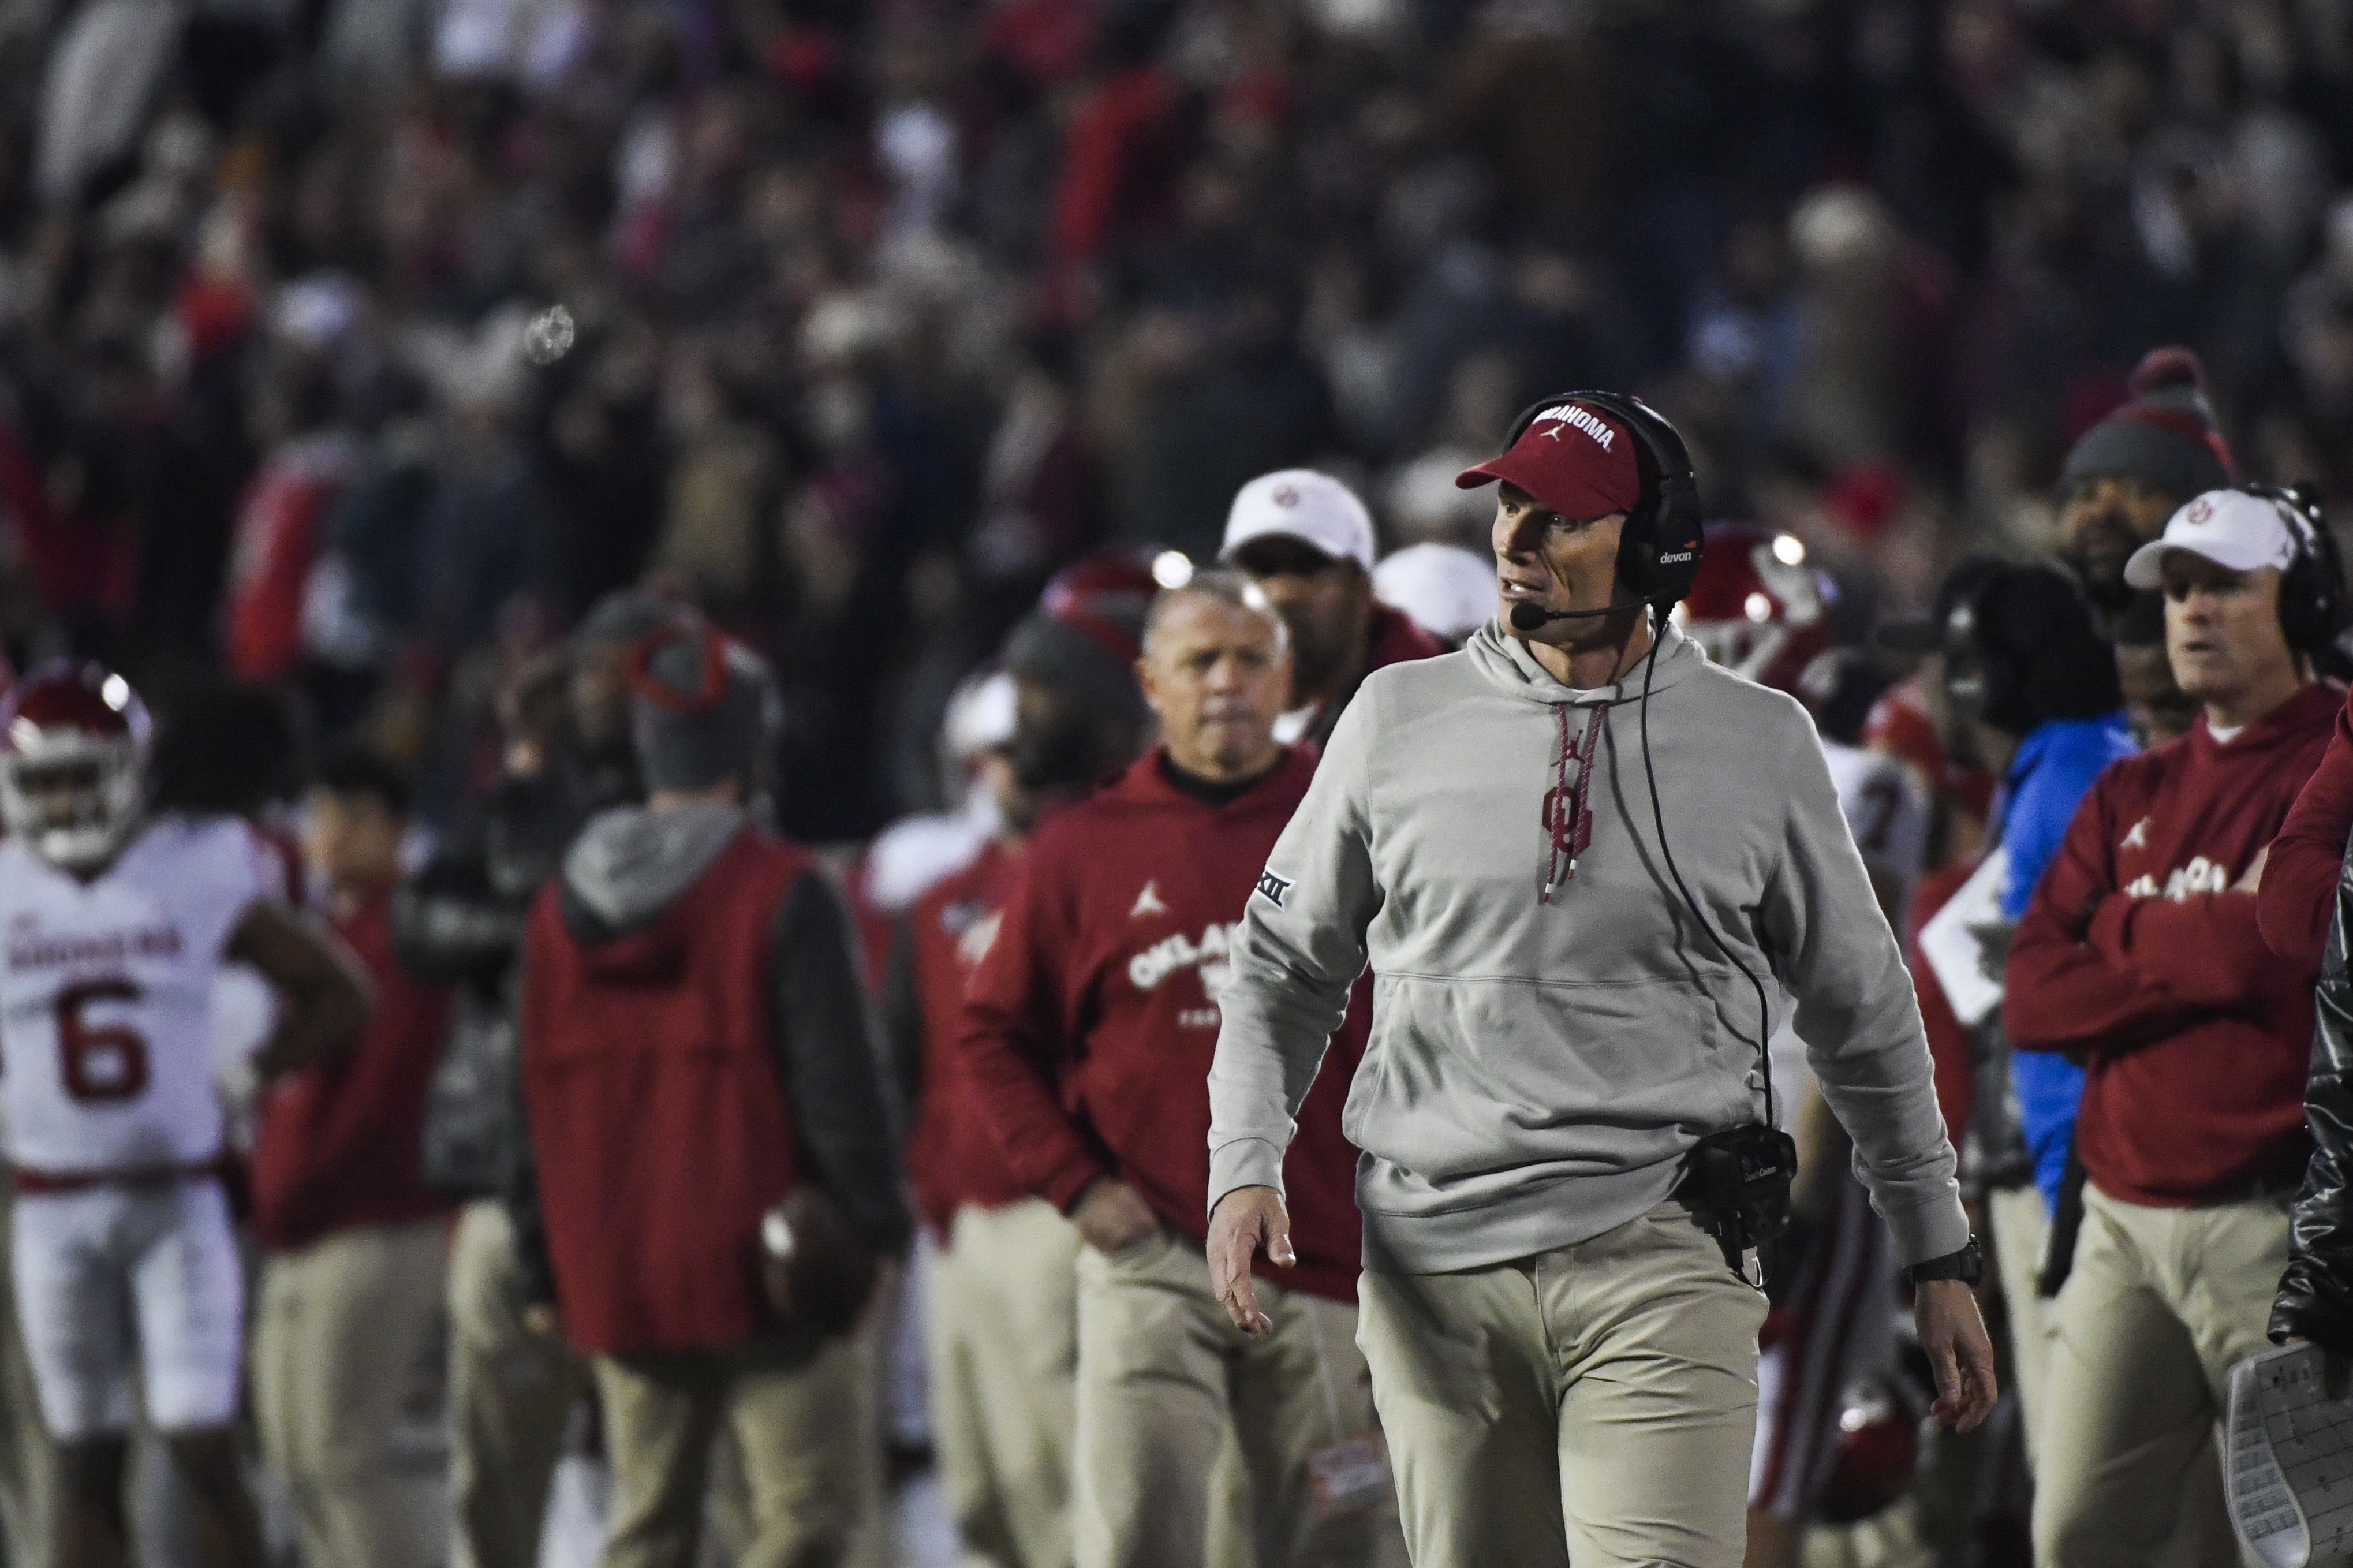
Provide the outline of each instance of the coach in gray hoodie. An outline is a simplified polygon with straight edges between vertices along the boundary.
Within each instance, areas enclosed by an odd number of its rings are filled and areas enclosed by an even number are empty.
[[[1638,433],[1626,408],[1563,399],[1531,420],[1507,453],[1461,477],[1465,486],[1502,480],[1494,534],[1502,610],[1460,653],[1376,672],[1341,721],[1304,802],[1275,847],[1238,940],[1213,1071],[1209,1253],[1219,1293],[1245,1329],[1260,1321],[1249,1271],[1255,1249],[1290,1260],[1280,1180],[1293,1117],[1366,964],[1376,974],[1373,1037],[1346,1103],[1366,1238],[1360,1324],[1415,1562],[1465,1568],[1665,1563],[1738,1568],[1764,1303],[1674,1194],[1699,1139],[1766,1117],[1757,1047],[1788,1011],[1903,1261],[1916,1266],[1921,1337],[1939,1374],[1941,1419],[1973,1426],[1993,1402],[1992,1355],[1966,1280],[1975,1263],[1909,977],[1844,823],[1811,724],[1796,701],[1712,666],[1652,598],[1662,469],[1684,466],[1670,426]],[[1518,606],[1556,617],[1515,630]]]

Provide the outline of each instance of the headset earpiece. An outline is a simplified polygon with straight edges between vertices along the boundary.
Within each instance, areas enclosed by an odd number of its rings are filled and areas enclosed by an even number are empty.
[[[2340,551],[2319,512],[2316,500],[2306,489],[2250,484],[2242,487],[2248,493],[2271,502],[2280,512],[2295,544],[2295,554],[2281,580],[2278,612],[2284,636],[2291,649],[2310,658],[2335,661],[2338,636],[2346,625],[2346,585]]]

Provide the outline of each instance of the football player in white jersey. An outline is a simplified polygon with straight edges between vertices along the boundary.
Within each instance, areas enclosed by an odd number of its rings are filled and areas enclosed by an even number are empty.
[[[143,800],[148,717],[125,680],[92,666],[55,666],[32,673],[0,707],[0,1134],[17,1184],[10,1273],[43,1417],[59,1449],[52,1557],[58,1568],[123,1568],[130,1561],[122,1484],[134,1386],[194,1496],[206,1568],[246,1568],[262,1561],[262,1542],[231,1433],[240,1381],[243,1279],[222,1181],[223,1116],[214,1090],[208,1004],[216,970],[229,959],[250,964],[279,993],[279,1023],[255,1061],[265,1078],[350,1046],[372,1007],[366,981],[333,944],[269,893],[264,865],[250,831],[242,822],[148,816]]]

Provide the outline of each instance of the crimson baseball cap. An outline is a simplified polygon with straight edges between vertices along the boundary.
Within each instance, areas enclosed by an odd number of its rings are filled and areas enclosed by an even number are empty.
[[[1507,452],[1457,475],[1457,487],[1469,490],[1494,481],[1508,481],[1564,517],[1583,521],[1632,510],[1641,503],[1642,491],[1633,434],[1620,420],[1582,402],[1564,401],[1539,411]]]

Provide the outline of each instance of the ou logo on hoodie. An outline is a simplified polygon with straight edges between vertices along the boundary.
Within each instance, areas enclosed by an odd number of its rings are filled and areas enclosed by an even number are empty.
[[[1128,966],[1128,978],[1140,992],[1152,992],[1171,974],[1188,967],[1198,968],[1205,993],[1213,1000],[1228,983],[1231,976],[1230,950],[1240,922],[1209,924],[1197,942],[1179,932],[1165,938],[1134,956]]]

